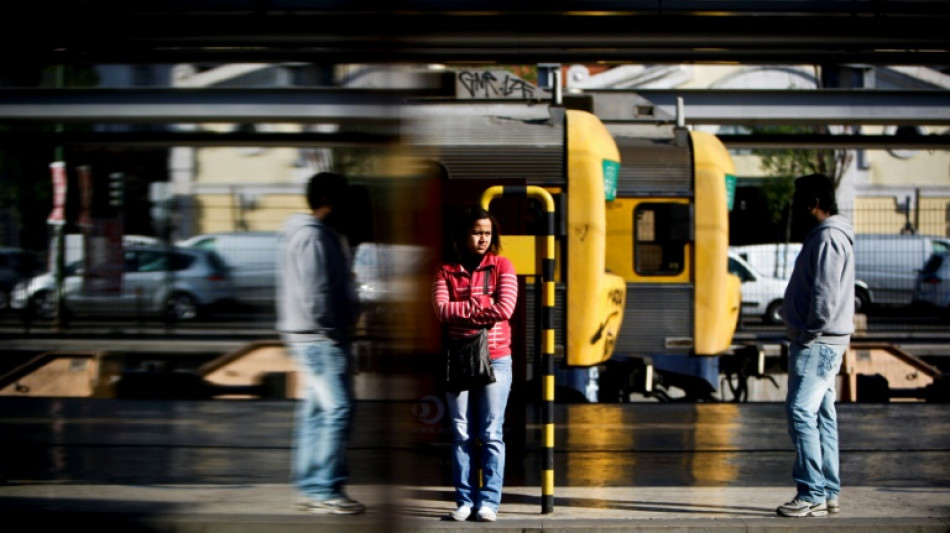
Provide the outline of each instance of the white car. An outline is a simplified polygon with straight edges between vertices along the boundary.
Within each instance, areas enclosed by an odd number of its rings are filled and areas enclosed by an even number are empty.
[[[741,294],[742,316],[754,316],[761,317],[766,324],[779,324],[783,322],[782,311],[782,306],[787,280],[766,276],[758,271],[734,252],[728,254],[729,272],[741,278]]]
[[[797,242],[789,242],[787,243],[765,243],[748,245],[730,246],[730,251],[734,256],[738,256],[757,271],[768,277],[787,279],[791,276],[796,259],[802,248],[802,244]]]
[[[751,247],[738,246],[729,250],[729,272],[737,275],[742,282],[742,315],[760,316],[767,324],[780,324],[785,321],[782,318],[782,300],[785,296],[785,288],[788,283],[788,278],[776,278],[764,274],[743,258]],[[859,279],[854,281],[854,313],[866,313],[871,302],[867,283]],[[786,269],[790,275],[801,248],[800,244],[790,248],[790,259]],[[758,256],[760,260],[775,251],[772,250]]]
[[[354,255],[353,268],[360,301],[364,304],[378,304],[385,303],[392,304],[409,302],[423,292],[430,280],[426,264],[431,255],[430,250],[422,246],[402,244],[389,244],[365,242],[357,246]],[[420,279],[424,281],[425,285],[419,286]]]

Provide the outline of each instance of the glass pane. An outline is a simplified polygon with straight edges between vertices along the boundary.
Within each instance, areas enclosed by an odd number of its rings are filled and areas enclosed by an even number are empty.
[[[676,275],[683,271],[685,263],[685,248],[687,241],[683,239],[688,233],[681,227],[684,223],[684,209],[682,204],[662,203],[645,203],[638,206],[634,212],[635,225],[634,238],[634,270],[641,275]]]

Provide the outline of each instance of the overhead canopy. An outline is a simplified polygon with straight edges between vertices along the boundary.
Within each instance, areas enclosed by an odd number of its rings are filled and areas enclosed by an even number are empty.
[[[333,64],[369,62],[462,63],[611,62],[664,63],[728,61],[750,63],[843,63],[947,65],[949,2],[928,0],[676,0],[574,0],[552,1],[454,0],[448,3],[429,0],[220,0],[32,0],[4,3],[0,15],[8,29],[1,37],[7,65],[82,63],[283,62],[292,61]]]

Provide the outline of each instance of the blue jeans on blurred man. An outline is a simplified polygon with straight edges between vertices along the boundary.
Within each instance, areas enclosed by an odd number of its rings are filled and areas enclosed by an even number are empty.
[[[292,477],[300,491],[316,501],[344,497],[344,485],[349,473],[346,460],[346,451],[352,416],[353,390],[350,368],[350,344],[327,341],[286,343],[306,378],[305,393],[298,405],[294,430],[295,446],[292,461]]]
[[[841,489],[839,473],[839,444],[835,404],[836,396],[836,379],[847,346],[823,344],[816,342],[808,346],[793,342],[790,350],[788,368],[788,394],[785,407],[788,421],[788,429],[796,454],[793,470],[793,477],[797,486],[797,498],[812,503],[821,503],[831,499],[837,499]]]

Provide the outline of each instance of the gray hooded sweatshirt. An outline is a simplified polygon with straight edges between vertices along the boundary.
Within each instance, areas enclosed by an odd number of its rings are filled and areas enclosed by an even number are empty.
[[[805,345],[810,345],[815,342],[837,345],[848,345],[853,331],[855,270],[853,250],[854,230],[847,219],[839,215],[833,215],[820,223],[809,232],[804,241],[785,292],[783,306],[786,333],[789,339]]]
[[[346,330],[354,325],[359,313],[359,306],[348,257],[337,234],[318,219],[308,213],[298,213],[289,217],[279,236],[276,285],[277,294],[277,328],[287,341],[300,342],[327,339],[341,340],[345,338]]]

